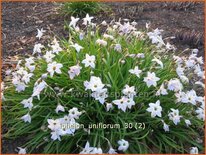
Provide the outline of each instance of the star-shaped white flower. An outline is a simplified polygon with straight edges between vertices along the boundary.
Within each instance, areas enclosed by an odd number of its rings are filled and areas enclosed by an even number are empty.
[[[130,87],[129,85],[125,85],[125,87],[122,91],[122,93],[126,96],[130,98],[133,98],[136,94],[135,87],[133,86]]]
[[[47,119],[48,124],[48,128],[52,130],[57,130],[61,128],[60,120],[59,119],[53,120],[55,119]]]
[[[50,74],[50,75],[52,78],[55,72],[58,74],[61,74],[62,73],[60,69],[64,66],[60,63],[58,63],[54,61],[54,62],[48,64],[47,70]]]
[[[156,88],[157,82],[158,81],[161,79],[155,76],[157,75],[153,72],[151,73],[152,72],[147,72],[147,77],[144,78],[144,83],[145,81],[148,87],[153,86],[155,86]]]
[[[123,152],[127,150],[129,146],[129,145],[128,141],[127,141],[123,139],[122,139],[118,141],[119,146],[118,149],[119,151],[123,151]]]
[[[151,112],[151,117],[156,117],[157,116],[162,117],[161,110],[162,112],[162,107],[160,105],[160,101],[159,100],[155,103],[151,103],[149,104],[149,108],[146,109],[148,110],[146,111]]]
[[[26,148],[18,147],[17,148],[19,149],[18,154],[26,154]]]
[[[73,66],[71,66],[68,72],[68,73],[70,77],[70,79],[73,79],[74,77],[79,75],[82,68],[81,65],[80,67],[78,63],[77,65]]]
[[[76,17],[71,16],[71,21],[69,25],[71,28],[71,25],[74,29],[75,28],[77,23],[79,20],[79,18],[74,18]]]
[[[25,100],[21,101],[21,104],[25,105],[24,106],[24,108],[29,108],[31,110],[33,106],[33,102],[32,104],[33,98],[31,97],[28,99],[23,99]]]
[[[83,25],[91,24],[91,20],[95,17],[90,17],[89,14],[88,15],[87,13],[85,18],[83,18]]]
[[[74,49],[79,53],[81,49],[82,49],[84,48],[76,43],[72,45],[69,46],[76,48]]]
[[[170,120],[172,120],[175,125],[176,125],[180,122],[180,118],[183,117],[179,115],[179,110],[177,109],[173,109],[171,108],[172,113],[171,111],[168,115]]]
[[[86,59],[85,59],[81,62],[86,65],[84,66],[86,67],[90,66],[91,68],[95,68],[95,56],[93,55],[89,56],[91,55],[86,54]]]
[[[79,118],[82,113],[82,112],[79,111],[78,108],[74,107],[73,108],[69,110],[69,118],[78,119],[79,119]]]
[[[56,56],[51,52],[53,51],[47,51],[45,55],[42,57],[45,58],[46,62],[48,63],[52,62],[52,59]]]
[[[40,31],[40,29],[37,29],[37,36],[36,37],[40,39],[43,35],[43,33],[47,32],[45,30],[44,31],[42,27]]]
[[[112,101],[114,104],[118,106],[118,109],[120,109],[125,112],[127,107],[127,98],[125,97],[120,98],[122,99]]]
[[[142,70],[139,70],[138,65],[137,67],[136,65],[134,69],[130,69],[129,71],[131,74],[135,74],[136,76],[140,78],[140,74],[142,73]]]
[[[20,118],[25,122],[31,123],[31,117],[29,113],[25,114],[25,115]]]
[[[87,81],[84,82],[84,86],[86,87],[85,90],[88,90],[89,89],[93,91],[97,91],[101,90],[104,86],[104,85],[99,77],[93,76],[92,75],[89,82]]]
[[[33,50],[33,55],[36,53],[41,53],[41,50],[44,46],[42,44],[38,43],[39,44],[35,44]]]
[[[65,108],[60,104],[58,104],[55,110],[55,111],[58,115],[59,111],[64,112],[65,112]]]

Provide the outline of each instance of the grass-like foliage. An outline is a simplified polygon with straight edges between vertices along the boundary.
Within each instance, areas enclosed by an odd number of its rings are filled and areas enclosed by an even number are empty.
[[[95,24],[91,22],[93,18],[88,15],[83,19],[83,25],[79,18],[73,18],[67,26],[69,38],[56,40],[52,38],[49,45],[35,44],[33,55],[28,58],[23,58],[12,73],[12,79],[5,83],[3,109],[3,123],[7,126],[8,130],[4,137],[13,139],[26,136],[28,141],[20,148],[21,153],[25,153],[25,148],[30,153],[38,151],[42,153],[124,153],[184,153],[201,151],[205,148],[200,140],[203,136],[204,116],[204,97],[198,96],[204,89],[200,86],[203,86],[204,72],[202,66],[203,62],[202,57],[197,57],[197,50],[192,50],[191,56],[174,56],[175,47],[166,42],[162,37],[159,29],[151,30],[147,24],[145,31],[139,31],[135,28],[136,22],[129,23],[117,22]],[[38,37],[41,38],[44,32],[43,30],[38,30]],[[71,8],[77,3],[68,3]],[[101,124],[96,129],[94,124]],[[195,93],[198,87],[199,92]]]
[[[64,2],[60,10],[63,15],[71,15],[80,16],[80,17],[87,14],[87,13],[92,14],[98,13],[99,11],[103,10],[103,5],[101,3],[95,2],[66,2],[65,4]]]

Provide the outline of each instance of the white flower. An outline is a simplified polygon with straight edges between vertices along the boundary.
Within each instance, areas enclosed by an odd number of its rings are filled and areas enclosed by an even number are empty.
[[[153,72],[151,73],[152,72],[147,72],[147,77],[144,78],[144,83],[145,81],[148,87],[153,86],[155,86],[156,88],[157,82],[158,81],[161,79],[155,76],[157,75]]]
[[[79,111],[78,110],[76,107],[73,107],[73,108],[69,110],[69,116],[70,118],[79,119],[79,116],[83,113]]]
[[[61,50],[62,52],[62,49],[59,44],[56,38],[54,36],[54,41],[53,39],[51,47],[52,49],[52,53],[58,54]]]
[[[62,135],[74,135],[74,134],[76,130],[76,128],[77,130],[79,126],[78,122],[77,124],[74,118],[70,118],[69,116],[64,116],[64,118],[60,118],[61,125],[66,125],[66,127],[62,126],[61,131],[62,129]]]
[[[151,60],[154,62],[155,62],[160,65],[161,68],[165,67],[164,66],[161,60],[160,60],[155,57],[153,57],[155,58]]]
[[[79,18],[74,18],[76,17],[71,16],[71,21],[69,25],[70,27],[71,25],[74,29],[76,26],[77,21],[78,23]]]
[[[108,96],[107,93],[107,89],[105,88],[103,89],[101,89],[96,91],[91,94],[92,97],[96,99],[94,100],[98,100],[101,104],[104,104],[105,100]]]
[[[205,74],[204,76],[205,72],[205,71],[202,70],[199,64],[197,65],[195,65],[194,69],[195,67],[194,72],[198,77],[199,77],[203,79],[205,79]]]
[[[37,29],[38,32],[36,37],[40,39],[43,35],[43,33],[47,32],[45,30],[44,31],[42,27],[41,30]]]
[[[55,72],[59,74],[61,74],[62,73],[60,69],[64,66],[60,63],[58,63],[54,61],[54,62],[48,64],[47,69],[47,70],[50,74],[50,75],[52,78]]]
[[[87,81],[84,82],[84,87],[85,85],[87,91],[89,89],[93,91],[98,91],[102,89],[104,86],[104,85],[99,77],[93,76],[92,75],[89,82]]]
[[[130,25],[136,26],[137,24],[138,23],[134,21],[130,23],[132,24]]]
[[[120,44],[115,44],[114,50],[118,52],[121,52],[122,50],[122,48]]]
[[[108,154],[117,154],[116,150],[111,147],[110,148],[108,152]]]
[[[95,17],[90,17],[89,14],[88,15],[87,13],[85,18],[83,18],[83,25],[91,24],[91,20]]]
[[[147,34],[152,41],[153,44],[165,45],[165,44],[162,38],[161,33],[162,30],[159,30],[158,28],[156,29],[152,32],[148,32]]]
[[[29,113],[27,113],[27,114],[21,117],[21,119],[25,122],[31,123],[31,117]]]
[[[24,84],[26,83],[20,82],[15,85],[16,86],[16,90],[17,92],[21,92],[24,91],[27,86],[27,85]]]
[[[151,25],[151,23],[146,23],[146,29],[149,29]]]
[[[179,79],[176,78],[174,79],[169,80],[168,85],[168,90],[174,91],[175,92],[180,91],[184,88],[183,87]]]
[[[59,104],[58,104],[55,110],[56,113],[60,112],[58,111],[65,112],[65,110],[63,106]]]
[[[119,31],[123,33],[121,34],[127,34],[131,32],[132,30],[136,30],[135,29],[132,25],[131,26],[129,22],[125,23],[123,24],[125,25],[121,25],[120,23]]]
[[[131,74],[135,74],[136,76],[140,78],[140,74],[143,72],[140,70],[139,70],[138,66],[134,66],[136,67],[134,69],[130,69],[129,71]]]
[[[165,132],[169,132],[169,125],[167,124],[162,120],[163,126],[163,130],[164,128]]]
[[[42,44],[38,43],[39,44],[35,44],[33,50],[33,55],[36,53],[41,53],[41,50],[44,46]]]
[[[176,48],[168,42],[167,43],[165,46],[167,50],[175,50]]]
[[[98,148],[94,147],[92,151],[91,150],[90,154],[103,154],[103,152],[101,148]]]
[[[171,111],[168,115],[170,120],[172,120],[175,125],[176,125],[180,122],[180,118],[183,117],[179,115],[179,110],[177,109],[173,109],[171,108],[172,113]]]
[[[82,40],[84,39],[84,33],[80,33],[79,35],[79,39]]]
[[[127,107],[127,98],[123,97],[121,99],[112,101],[114,104],[118,106],[118,109],[120,109],[125,112]]]
[[[62,130],[58,129],[60,130],[55,130],[51,132],[51,139],[55,141],[56,140],[58,139],[60,142],[61,140],[60,136],[62,135]]]
[[[90,147],[90,145],[88,141],[87,142],[84,148],[79,154],[90,154],[94,148],[95,147]]]
[[[193,90],[191,90],[186,93],[186,97],[187,103],[192,103],[190,104],[196,105],[196,101],[197,97],[196,92]]]
[[[28,69],[31,71],[29,72],[33,72],[35,70],[35,66],[33,65],[29,66],[28,65]]]
[[[123,151],[124,152],[128,149],[129,145],[128,141],[127,141],[123,139],[122,139],[118,141],[119,146],[118,149],[119,151]]]
[[[180,66],[179,65],[176,69],[176,72],[178,76],[180,76],[184,75],[184,70],[186,69]]]
[[[78,66],[80,65],[78,64],[74,66],[71,66],[68,72],[68,73],[70,77],[70,79],[73,79],[74,77],[79,75],[82,68],[83,67]]]
[[[205,110],[203,108],[199,108],[196,110],[195,111],[197,114],[197,118],[198,118],[204,121],[205,119]]]
[[[34,64],[34,57],[32,57],[25,59],[25,62],[26,60],[25,65],[27,68],[33,64]]]
[[[191,124],[190,120],[185,119],[185,122],[187,126],[188,128]]]
[[[196,62],[194,61],[196,60],[190,59],[185,62],[186,67],[191,68],[193,68],[194,67]]]
[[[12,72],[12,70],[11,69],[7,69],[5,72],[5,73],[8,77]]]
[[[45,81],[41,81],[39,84],[38,81],[37,81],[34,87],[32,97],[33,97],[37,96],[39,100],[40,98],[40,94],[42,91],[47,85]]]
[[[47,51],[45,55],[43,56],[45,59],[47,63],[48,63],[52,62],[52,59],[56,56],[51,52],[53,51]]]
[[[185,83],[189,83],[189,79],[185,76],[181,76],[179,77],[182,82]]]
[[[105,34],[102,36],[106,39],[114,40],[114,37],[111,35]]]
[[[26,83],[27,85],[30,81],[30,79],[33,75],[33,73],[25,73],[22,78],[22,81]]]
[[[197,58],[196,59],[197,63],[200,64],[204,64],[203,57],[202,56]]]
[[[162,107],[160,105],[160,101],[158,101],[160,100],[156,101],[156,103],[149,103],[149,108],[146,109],[148,110],[146,111],[151,112],[151,117],[156,117],[157,116],[162,117],[161,111],[162,113]]]
[[[86,59],[85,59],[81,62],[86,65],[84,66],[86,67],[90,66],[91,68],[95,68],[95,56],[93,55],[89,56],[91,55],[86,54]]]
[[[103,40],[99,39],[97,39],[96,42],[98,45],[107,46],[107,42]]]
[[[76,43],[72,45],[69,46],[76,48],[74,49],[79,53],[81,49],[82,49],[84,48]]]
[[[21,101],[21,104],[25,105],[24,106],[24,108],[29,108],[31,110],[33,106],[33,102],[32,104],[33,98],[31,97],[28,99],[23,99],[25,100]]]
[[[157,92],[156,91],[156,96],[163,95],[167,95],[168,93],[164,86],[164,83],[162,83],[162,84]]]
[[[133,99],[134,98],[126,98],[126,103],[128,108],[131,109],[133,105],[134,107],[135,103]]]
[[[177,97],[176,102],[178,103],[179,102],[188,103],[187,96],[186,98],[186,93],[185,93],[181,91],[177,93],[175,93],[176,99]]]
[[[139,53],[135,56],[138,58],[145,58],[145,57],[144,53]]]
[[[123,88],[122,93],[126,96],[130,98],[133,98],[136,94],[135,87],[133,86],[130,87],[129,85],[125,85],[124,90]]]
[[[104,20],[101,24],[101,25],[106,26],[107,26],[107,22]]]
[[[19,149],[18,154],[26,154],[26,148],[18,147],[17,148]]]
[[[200,154],[198,152],[198,148],[196,147],[191,147],[190,150],[190,154]]]
[[[51,119],[47,119],[48,125],[49,123],[48,128],[54,131],[60,129],[61,127],[60,120],[58,119],[55,120]]]
[[[113,108],[113,105],[111,103],[107,103],[106,106],[106,110],[108,111]]]

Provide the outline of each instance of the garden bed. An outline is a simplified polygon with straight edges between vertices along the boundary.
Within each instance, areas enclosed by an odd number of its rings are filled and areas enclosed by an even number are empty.
[[[95,17],[99,23],[104,20],[109,21],[113,19],[124,18],[130,19],[130,22],[134,20],[138,23],[137,27],[141,29],[141,28],[145,27],[145,23],[151,22],[153,28],[157,27],[164,30],[163,35],[164,37],[176,35],[178,38],[173,40],[178,49],[194,48],[198,48],[200,51],[200,55],[204,56],[203,40],[204,28],[204,9],[203,11],[204,3],[197,3],[193,5],[186,8],[181,9],[175,9],[175,7],[161,3],[109,3],[112,9],[105,12],[98,13]],[[3,11],[3,25],[2,29],[3,37],[3,60],[7,60],[14,59],[13,55],[14,56],[29,54],[31,54],[33,49],[33,45],[35,44],[36,28],[43,28],[49,31],[48,35],[50,34],[55,34],[58,36],[67,36],[67,33],[64,32],[64,20],[69,21],[71,17],[63,17],[59,15],[57,11],[60,6],[56,3],[36,3],[4,2],[2,7]],[[9,140],[3,139],[3,153],[15,153],[16,147],[21,145],[21,143],[24,143],[24,138],[14,140]],[[48,36],[44,36],[44,40],[46,43]]]

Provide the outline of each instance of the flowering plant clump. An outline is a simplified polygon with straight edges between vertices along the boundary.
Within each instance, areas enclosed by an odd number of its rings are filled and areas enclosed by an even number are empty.
[[[60,39],[52,38],[48,45],[41,44],[39,39],[46,33],[43,29],[38,30],[38,41],[33,48],[33,56],[20,60],[12,74],[11,80],[6,82],[2,94],[4,110],[3,119],[9,130],[4,136],[10,138],[14,138],[27,135],[28,142],[18,148],[20,153],[31,153],[38,149],[43,153],[79,153],[83,154],[122,153],[181,153],[196,152],[204,150],[202,139],[204,126],[204,105],[205,99],[202,93],[204,89],[204,70],[202,57],[197,57],[198,49],[190,50],[191,56],[174,56],[175,47],[162,38],[160,29],[151,30],[147,23],[145,31],[139,31],[135,28],[136,22],[111,21],[109,24],[104,21],[98,25],[92,22],[93,18],[87,14],[83,20],[73,17],[68,25],[70,35],[68,39]]]

